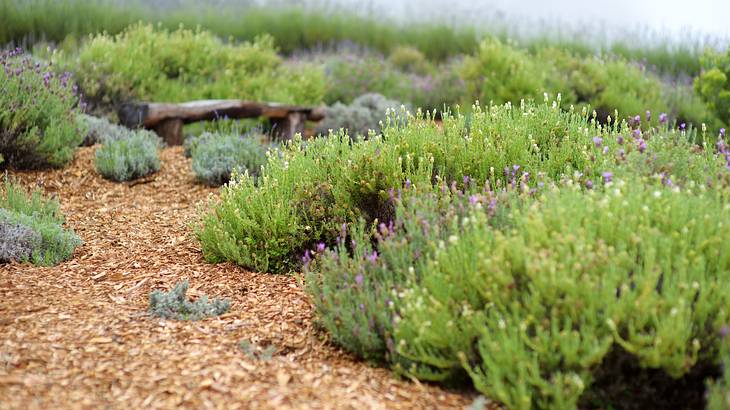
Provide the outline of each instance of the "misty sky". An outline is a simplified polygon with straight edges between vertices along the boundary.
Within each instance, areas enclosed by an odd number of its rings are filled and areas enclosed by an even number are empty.
[[[422,18],[446,18],[453,22],[464,21],[478,24],[496,16],[503,15],[506,21],[518,21],[530,27],[546,23],[553,26],[563,21],[568,26],[585,28],[596,27],[603,27],[612,35],[649,29],[655,32],[662,32],[680,38],[690,31],[695,36],[710,35],[714,37],[730,38],[730,0],[621,0],[599,1],[565,0],[525,0],[519,1],[497,0],[329,0],[330,3],[345,4],[361,10],[371,8],[375,11],[382,12],[399,19],[408,19],[416,16]]]

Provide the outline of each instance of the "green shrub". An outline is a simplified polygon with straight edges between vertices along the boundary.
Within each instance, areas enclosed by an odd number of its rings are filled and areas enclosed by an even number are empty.
[[[79,99],[68,73],[59,76],[55,75],[45,63],[38,62],[23,54],[20,49],[7,52],[0,52],[0,93],[0,155],[4,160],[3,165],[18,168],[58,167],[67,164],[73,157],[75,149],[83,138],[83,132],[76,127],[75,118],[78,111]]]
[[[730,81],[727,80],[730,75],[730,50],[720,53],[708,49],[700,60],[702,70],[700,74],[694,81],[694,86],[696,91],[707,103],[710,108],[720,119],[725,124],[730,124]]]
[[[71,231],[63,229],[64,219],[57,201],[44,198],[39,190],[28,193],[18,186],[6,180],[0,188],[0,263],[13,261],[20,262],[31,262],[37,265],[48,266],[55,265],[70,258],[75,248],[81,244],[81,239]]]
[[[93,101],[104,104],[115,104],[133,99],[164,102],[177,102],[202,99],[216,99],[231,98],[288,103],[314,104],[321,101],[323,92],[322,72],[309,66],[292,69],[284,66],[274,47],[272,38],[266,36],[258,38],[252,43],[234,44],[224,42],[210,33],[199,29],[194,31],[181,28],[173,32],[138,23],[116,36],[100,35],[94,37],[82,47],[75,61],[66,61],[77,70],[81,87]]]
[[[424,75],[431,71],[431,67],[423,54],[416,48],[408,46],[396,46],[390,53],[389,60],[395,67],[401,71]]]
[[[320,134],[327,134],[330,130],[337,131],[343,129],[352,137],[361,136],[367,137],[371,130],[378,135],[381,131],[382,127],[386,122],[388,112],[392,111],[396,113],[401,112],[401,107],[405,107],[401,102],[389,99],[379,94],[371,93],[359,96],[349,105],[345,105],[341,103],[337,103],[325,109],[325,118],[317,125],[316,132]],[[401,118],[399,122],[405,122],[405,118]],[[405,117],[405,113],[402,113],[401,117]]]
[[[132,133],[128,138],[112,140],[108,140],[96,151],[95,162],[96,170],[105,178],[118,182],[127,181],[146,176],[158,171],[160,167],[159,150],[163,143],[153,132],[140,130]]]
[[[713,361],[717,350],[717,329],[728,321],[728,300],[726,272],[730,272],[720,221],[729,211],[725,192],[695,193],[646,184],[633,180],[631,184],[620,181],[605,191],[590,195],[569,188],[550,192],[526,210],[513,213],[509,231],[495,231],[477,219],[472,231],[457,237],[433,259],[419,284],[406,291],[395,332],[398,353],[423,366],[404,370],[425,379],[441,379],[465,368],[478,390],[514,408],[573,408],[592,380],[592,373],[613,348],[620,348],[637,358],[642,367],[659,369],[678,379],[702,361]]]
[[[104,144],[105,142],[129,138],[135,132],[123,126],[110,123],[107,119],[84,114],[77,115],[77,123],[80,129],[88,130],[81,144],[83,146],[91,146],[97,144]]]
[[[282,148],[281,155],[270,159],[255,184],[253,178],[242,176],[221,191],[220,202],[211,205],[213,209],[203,217],[197,232],[205,257],[212,262],[229,260],[258,271],[285,272],[298,269],[301,254],[318,242],[333,244],[342,224],[355,222],[361,217],[370,222],[376,220],[385,221],[392,217],[392,207],[388,205],[389,191],[404,186],[407,181],[421,187],[431,187],[437,174],[443,181],[459,180],[465,175],[477,180],[503,184],[511,180],[511,171],[515,165],[534,176],[555,178],[581,171],[585,180],[597,181],[603,172],[618,161],[627,161],[641,168],[642,174],[669,172],[677,178],[693,178],[706,172],[705,163],[691,154],[688,143],[674,131],[664,136],[637,138],[626,136],[620,145],[616,129],[602,129],[593,121],[589,122],[579,114],[561,111],[557,107],[526,105],[522,107],[494,106],[485,111],[476,106],[470,116],[446,116],[441,127],[431,121],[410,117],[406,128],[396,121],[387,122],[381,136],[376,135],[366,141],[351,143],[350,138],[341,133],[307,142],[295,140]],[[654,161],[646,161],[645,150],[653,151],[656,146],[667,147]],[[598,134],[604,141],[599,148],[591,139]]]
[[[218,186],[228,183],[234,173],[247,173],[254,177],[258,175],[261,167],[266,161],[266,148],[251,135],[241,135],[237,133],[205,133],[197,137],[195,143],[191,145],[192,169],[198,179],[210,185]]]
[[[230,307],[230,301],[227,299],[220,299],[216,298],[209,302],[207,296],[202,296],[194,302],[189,301],[186,296],[189,285],[187,281],[177,283],[173,289],[168,292],[156,291],[151,292],[149,296],[149,313],[154,316],[160,317],[165,319],[186,320],[191,320],[195,321],[210,317],[219,316],[227,312]]]
[[[668,113],[679,123],[684,122],[694,123],[698,128],[703,122],[717,130],[718,123],[697,100],[687,95],[686,90],[673,86],[667,87],[661,79],[641,66],[616,57],[579,56],[560,49],[545,47],[531,53],[494,39],[484,41],[475,55],[466,58],[462,64],[461,73],[470,97],[485,102],[503,103],[508,102],[517,103],[523,98],[541,100],[544,93],[551,95],[561,94],[562,106],[576,105],[578,109],[585,107],[596,110],[600,121],[605,122],[608,116],[616,117],[616,110],[622,119],[647,112]],[[656,114],[652,120],[655,125],[658,121]]]
[[[461,75],[466,85],[468,96],[473,100],[478,100],[484,103],[492,103],[499,104],[507,102],[517,103],[524,98],[536,98],[546,91],[545,76],[544,70],[539,63],[530,57],[529,53],[494,38],[488,38],[482,42],[474,55],[465,58],[461,70]]]

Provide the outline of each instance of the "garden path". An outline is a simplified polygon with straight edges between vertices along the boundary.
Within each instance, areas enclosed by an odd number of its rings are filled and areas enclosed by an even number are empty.
[[[47,192],[58,196],[70,227],[85,240],[72,260],[48,269],[18,263],[0,267],[0,407],[5,408],[323,408],[463,408],[474,400],[474,393],[452,392],[435,386],[395,379],[387,369],[372,368],[327,343],[322,332],[313,327],[313,309],[295,276],[252,273],[230,264],[205,264],[190,228],[199,204],[217,191],[195,183],[181,147],[164,149],[162,170],[150,181],[132,186],[104,181],[93,169],[93,148],[82,148],[72,164],[61,170],[23,173],[18,175],[26,185],[41,184]],[[224,316],[197,322],[178,322],[149,317],[146,313],[149,292],[154,289],[168,289],[184,277],[190,280],[190,296],[230,297],[233,308]],[[269,361],[258,352],[248,356],[238,345],[243,339],[262,349],[271,345],[276,349]]]

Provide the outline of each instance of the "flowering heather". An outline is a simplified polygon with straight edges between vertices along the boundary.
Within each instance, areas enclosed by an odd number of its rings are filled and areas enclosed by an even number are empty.
[[[6,161],[6,165],[17,168],[34,168],[64,165],[72,159],[75,149],[83,139],[83,132],[77,128],[76,115],[83,110],[84,106],[69,73],[55,74],[49,65],[35,60],[19,49],[0,53],[0,113],[0,156]]]

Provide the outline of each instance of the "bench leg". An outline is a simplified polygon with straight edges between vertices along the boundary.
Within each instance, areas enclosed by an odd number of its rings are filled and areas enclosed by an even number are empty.
[[[272,129],[272,135],[275,140],[290,140],[296,133],[304,134],[306,119],[306,114],[299,112],[291,112],[286,118],[280,119],[271,119]]]
[[[169,119],[164,121],[163,121],[154,127],[154,131],[161,137],[168,146],[183,145],[183,128],[184,122],[180,119]]]

